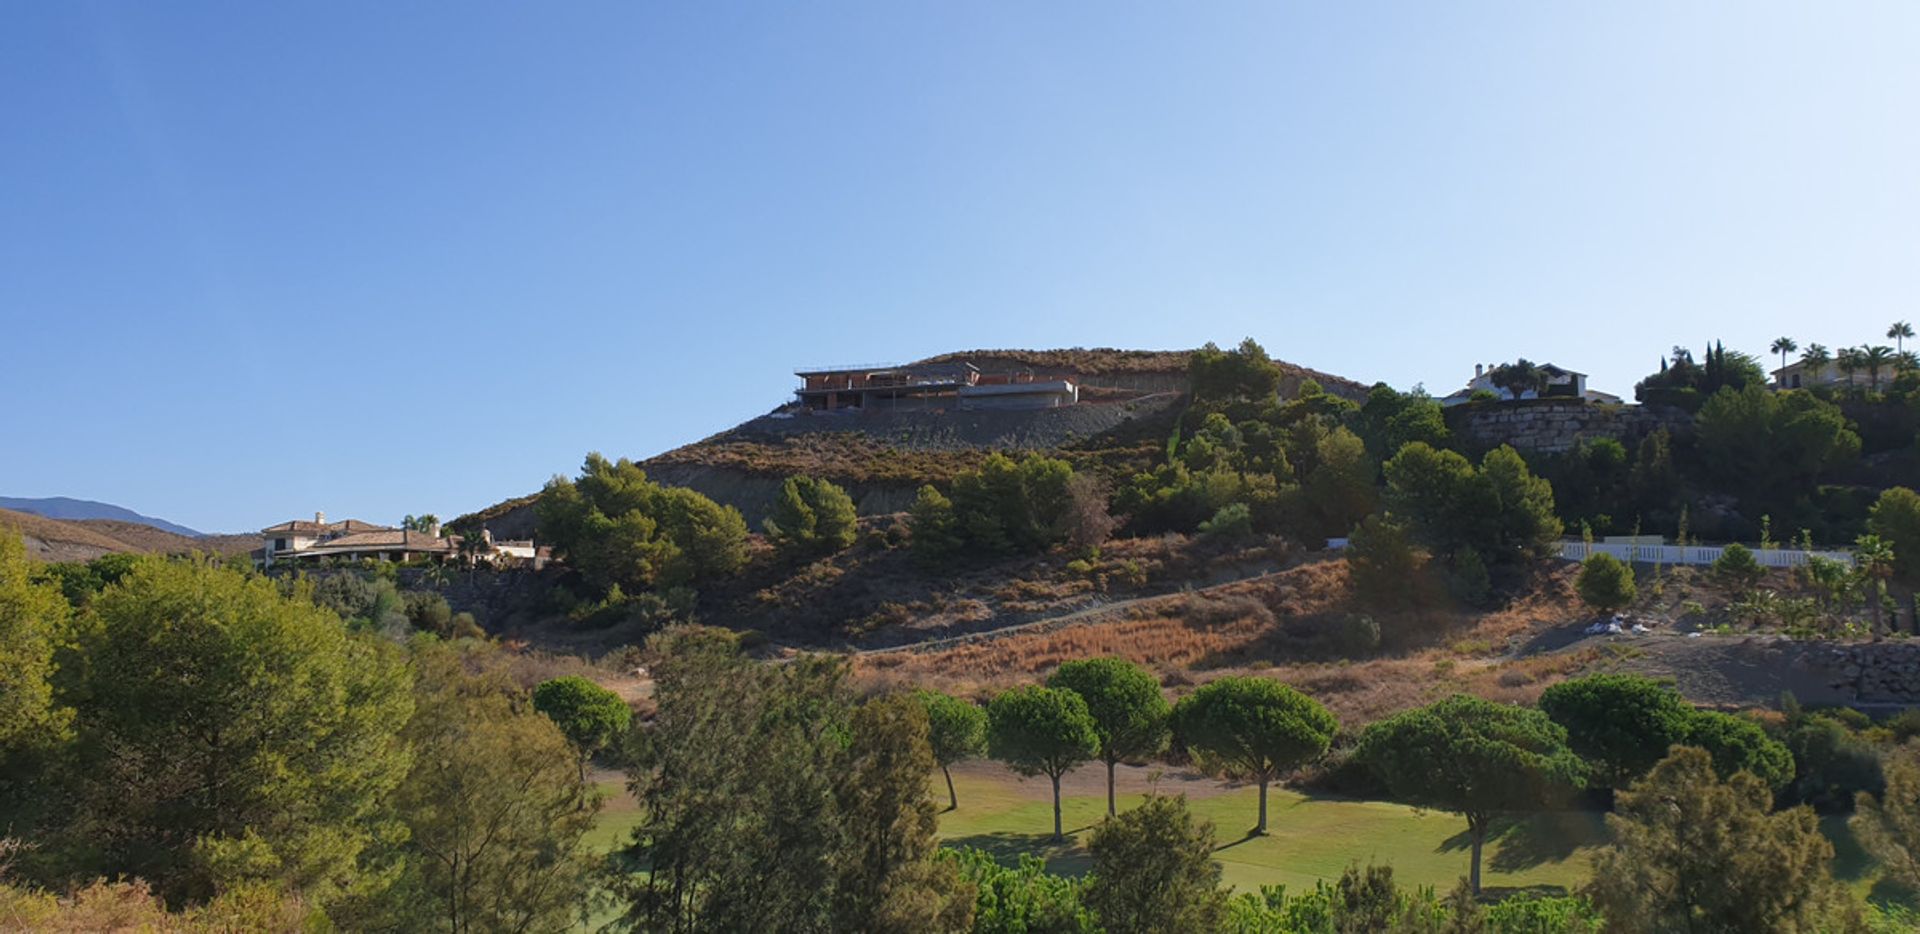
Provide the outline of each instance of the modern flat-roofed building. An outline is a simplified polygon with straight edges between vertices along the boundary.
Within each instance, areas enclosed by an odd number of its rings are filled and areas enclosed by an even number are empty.
[[[932,364],[846,366],[796,370],[803,384],[796,392],[796,407],[805,412],[871,412],[880,411],[961,409],[965,410],[1050,408],[1076,404],[1079,400],[1079,385],[1068,376],[1024,372],[986,374],[968,362]]]
[[[907,366],[883,365],[849,366],[796,370],[804,385],[796,391],[797,402],[807,410],[818,412],[940,408],[955,405],[960,388],[974,385],[980,378],[980,371],[969,363]]]

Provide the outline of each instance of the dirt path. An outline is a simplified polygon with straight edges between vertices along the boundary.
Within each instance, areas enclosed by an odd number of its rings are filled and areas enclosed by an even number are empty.
[[[1123,613],[1132,608],[1192,597],[1275,577],[1298,565],[1297,561],[1286,566],[1268,569],[1190,590],[1156,594],[1119,600],[1100,600],[1094,604],[1064,614],[950,636],[897,645],[855,650],[850,655],[864,657],[897,653],[930,652],[967,644],[973,644],[1021,634],[1040,633],[1091,620],[1104,615]]]

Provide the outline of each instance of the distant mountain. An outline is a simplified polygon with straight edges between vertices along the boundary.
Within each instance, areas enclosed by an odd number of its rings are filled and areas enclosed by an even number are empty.
[[[177,524],[146,516],[117,505],[65,497],[31,498],[0,497],[0,509],[29,513],[56,520],[75,520],[106,519],[145,525],[182,536],[201,537],[203,533]]]

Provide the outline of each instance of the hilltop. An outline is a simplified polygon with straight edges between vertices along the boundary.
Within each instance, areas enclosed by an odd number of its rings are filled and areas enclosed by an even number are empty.
[[[651,477],[665,484],[687,487],[738,509],[756,529],[786,477],[799,473],[827,479],[849,490],[863,516],[882,516],[906,509],[919,485],[944,482],[977,465],[992,451],[1043,452],[1113,477],[1146,467],[1161,449],[1179,417],[1188,389],[1188,367],[1193,351],[1068,348],[1047,350],[987,349],[945,353],[903,365],[903,369],[971,364],[985,379],[1066,378],[1078,386],[1078,403],[1054,408],[969,410],[940,408],[822,413],[799,411],[790,403],[689,445],[668,451],[641,462]],[[499,536],[526,537],[535,532],[531,493],[460,518],[459,522],[483,524]],[[1333,395],[1356,401],[1364,400],[1368,387],[1356,381],[1284,361],[1273,361],[1282,374],[1280,393],[1290,397],[1310,378]]]
[[[186,554],[200,552],[222,555],[245,554],[260,545],[257,535],[181,535],[138,522],[109,519],[59,520],[28,512],[0,509],[0,528],[16,529],[25,541],[30,555],[49,562],[88,561],[112,553],[149,554]]]
[[[124,507],[108,503],[61,496],[38,498],[0,497],[0,509],[29,513],[57,520],[112,520],[149,526],[178,536],[200,537],[203,533],[178,524],[144,515]]]

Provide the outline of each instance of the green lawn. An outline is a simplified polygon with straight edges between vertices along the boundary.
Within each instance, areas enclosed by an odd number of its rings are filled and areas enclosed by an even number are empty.
[[[1291,891],[1312,887],[1316,879],[1335,880],[1349,863],[1383,862],[1392,864],[1398,881],[1448,891],[1467,871],[1469,858],[1463,818],[1386,803],[1309,797],[1277,789],[1270,792],[1269,836],[1244,838],[1257,812],[1257,792],[1251,786],[1189,800],[1194,812],[1214,823],[1225,884],[1250,892],[1262,885],[1286,885]],[[1089,861],[1080,843],[1105,811],[1103,796],[1068,796],[1063,809],[1069,843],[1051,844],[1051,804],[1018,787],[1014,779],[956,775],[960,809],[940,814],[940,835],[947,845],[980,847],[1009,862],[1024,852],[1043,857],[1053,871],[1074,874],[1085,872]],[[1590,848],[1604,832],[1597,814],[1549,814],[1510,826],[1487,848],[1482,884],[1493,889],[1576,887],[1587,879]],[[1877,869],[1854,840],[1842,817],[1827,817],[1821,826],[1836,846],[1835,875],[1872,898],[1914,905],[1913,896],[1879,881]],[[598,853],[624,843],[640,816],[620,782],[602,783],[606,799],[597,825],[586,841]],[[936,799],[944,808],[946,790],[935,775]],[[602,908],[592,926],[611,920],[613,911]]]
[[[1402,884],[1430,885],[1444,893],[1469,871],[1469,850],[1464,819],[1440,812],[1422,812],[1396,804],[1308,797],[1274,788],[1269,794],[1269,834],[1263,837],[1246,837],[1257,816],[1257,790],[1246,787],[1188,801],[1196,814],[1214,823],[1225,884],[1250,892],[1262,885],[1283,885],[1294,891],[1312,887],[1317,879],[1335,880],[1350,863],[1389,862]],[[956,775],[960,808],[941,815],[940,833],[946,845],[979,847],[1009,861],[1024,851],[1045,858],[1051,871],[1073,874],[1084,872],[1089,861],[1080,843],[1106,810],[1103,796],[1066,797],[1062,808],[1068,844],[1051,843],[1051,804],[1017,788],[1012,781]],[[1603,832],[1597,815],[1579,813],[1547,815],[1507,827],[1486,849],[1482,885],[1496,889],[1578,886],[1588,875],[1588,848]]]

